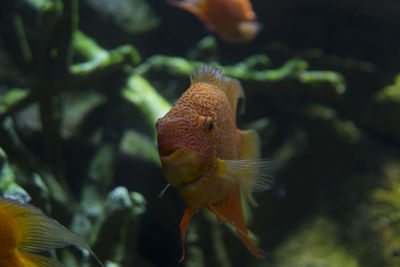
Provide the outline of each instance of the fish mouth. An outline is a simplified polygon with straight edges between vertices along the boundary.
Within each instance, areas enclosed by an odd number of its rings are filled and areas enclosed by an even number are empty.
[[[190,151],[186,151],[182,149],[176,148],[178,149],[171,149],[160,154],[160,158],[162,166],[163,173],[168,183],[175,187],[178,187],[192,182],[197,180],[202,176],[204,172],[201,172],[201,161],[200,157],[197,152]]]
[[[160,151],[160,158],[161,162],[165,163],[174,161],[175,160],[181,156],[184,153],[182,149],[174,148],[170,148],[172,149],[163,150],[162,153]]]
[[[179,190],[185,190],[191,187],[195,186],[200,183],[200,180],[201,182],[204,177],[205,177],[206,173],[202,173],[204,174],[201,174],[197,177],[195,178],[191,181],[186,182],[179,185]]]

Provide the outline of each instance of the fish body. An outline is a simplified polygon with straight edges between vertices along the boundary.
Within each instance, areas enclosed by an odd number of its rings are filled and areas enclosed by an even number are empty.
[[[241,190],[251,203],[257,204],[250,193],[255,189],[264,190],[269,188],[271,180],[261,176],[261,169],[266,169],[271,163],[259,159],[259,153],[260,145],[257,133],[252,130],[243,131],[236,128],[236,113],[241,112],[238,108],[238,100],[245,97],[239,81],[223,76],[218,68],[204,66],[196,71],[191,78],[191,85],[188,90],[184,92],[168,113],[157,121],[157,136],[159,153],[164,175],[168,183],[177,188],[187,204],[181,223],[181,235],[183,248],[185,232],[191,217],[200,207],[205,207],[215,214],[219,220],[231,224],[237,231],[240,237],[252,254],[262,259],[263,253],[254,240],[248,236],[241,205]],[[184,249],[182,259],[184,258]]]
[[[169,1],[172,5],[185,10],[195,15],[201,21],[212,31],[216,33],[220,38],[228,42],[235,43],[247,42],[254,39],[261,28],[261,24],[256,21],[256,15],[249,0],[184,0],[182,1],[174,0]]]
[[[86,244],[75,234],[65,228],[52,219],[43,214],[40,210],[33,206],[26,204],[22,204],[18,202],[4,197],[0,197],[0,267],[60,267],[64,265],[50,258],[36,254],[35,253],[71,245],[87,250],[94,256],[101,266],[103,266]]]

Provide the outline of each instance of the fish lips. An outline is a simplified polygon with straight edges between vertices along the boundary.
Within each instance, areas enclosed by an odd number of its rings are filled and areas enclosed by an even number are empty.
[[[163,173],[168,183],[175,187],[181,186],[187,183],[195,182],[202,174],[200,166],[201,166],[201,159],[198,153],[191,151],[186,151],[182,149],[176,149],[171,152],[167,155],[160,155]]]

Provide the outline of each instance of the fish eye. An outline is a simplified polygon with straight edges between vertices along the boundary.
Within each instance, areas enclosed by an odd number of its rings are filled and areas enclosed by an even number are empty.
[[[213,128],[214,130],[214,125],[215,123],[213,118],[209,117],[207,117],[204,122],[204,125],[203,126],[205,131],[208,133],[212,132]]]

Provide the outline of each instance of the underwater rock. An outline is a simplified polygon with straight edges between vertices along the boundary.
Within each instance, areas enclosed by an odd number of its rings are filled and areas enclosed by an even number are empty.
[[[102,214],[103,210],[104,202],[104,197],[96,185],[92,184],[87,184],[83,186],[81,195],[80,206],[84,215],[90,218],[97,218]]]
[[[17,164],[14,171],[17,172],[15,179],[24,189],[28,188],[32,189],[31,193],[34,198],[39,200],[49,208],[46,198],[49,197],[55,200],[59,203],[66,204],[70,199],[69,192],[65,191],[58,180],[54,176],[49,168],[28,149],[20,138],[15,130],[13,122],[8,116],[0,125],[0,146],[18,156],[14,160],[14,164]],[[43,208],[40,204],[36,206]],[[20,162],[23,158],[23,163]]]
[[[31,198],[27,192],[20,186],[16,183],[15,179],[15,175],[8,162],[7,156],[2,148],[0,146],[0,195],[6,197],[22,201],[24,203],[29,202]]]
[[[103,187],[107,187],[112,183],[113,179],[113,169],[115,157],[116,145],[112,143],[104,143],[98,147],[96,152],[90,163],[88,171],[88,176],[91,181],[98,185],[102,185]]]
[[[79,133],[80,125],[81,123],[85,122],[85,117],[96,108],[106,102],[106,100],[104,96],[96,92],[90,91],[68,91],[62,93],[62,103],[63,107],[62,114],[62,119],[60,127],[60,134],[63,139],[69,139],[78,134]]]
[[[32,136],[32,135],[40,133],[43,129],[42,120],[41,122],[39,106],[37,103],[33,103],[16,113],[14,115],[15,126],[16,130],[25,136]]]
[[[136,192],[129,193],[127,189],[123,187],[118,187],[109,193],[103,207],[103,212],[95,224],[95,227],[91,237],[91,243],[93,243],[93,249],[101,259],[108,259],[123,266],[151,266],[142,260],[141,260],[136,251],[136,243],[138,231],[141,221],[141,217],[146,210],[146,202],[142,195]]]
[[[158,165],[160,164],[158,153],[154,140],[145,135],[139,133],[138,131],[128,130],[124,132],[119,145],[119,151],[124,154],[128,155],[132,157],[139,158],[145,161],[149,161],[154,163]]]

